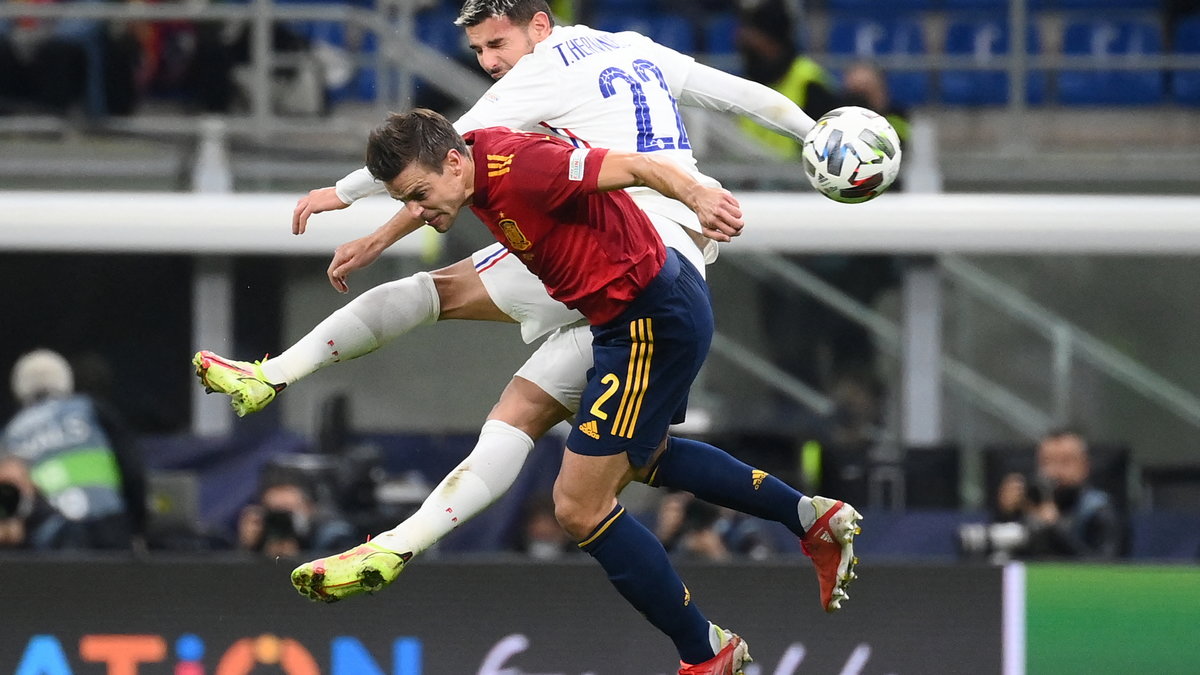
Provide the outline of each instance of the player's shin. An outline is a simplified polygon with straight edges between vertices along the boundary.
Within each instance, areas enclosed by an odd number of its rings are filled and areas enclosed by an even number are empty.
[[[429,495],[417,512],[394,528],[379,535],[372,541],[382,547],[401,553],[418,554],[430,547],[455,528],[481,512],[502,495],[511,487],[534,444],[533,439],[518,429],[500,420],[489,420],[484,425],[475,448]]]
[[[670,436],[666,450],[662,455],[647,482],[652,485],[688,491],[705,501],[757,517],[782,523],[801,538],[816,518],[811,507],[805,508],[811,500],[779,479],[744,463],[720,449],[706,443]]]
[[[690,597],[690,593],[671,565],[665,549],[654,535],[632,516],[625,513],[619,504],[578,546],[597,560],[605,570],[610,581],[628,602],[674,642],[682,661],[686,663],[702,663],[712,658],[714,653],[710,640],[710,625]]]

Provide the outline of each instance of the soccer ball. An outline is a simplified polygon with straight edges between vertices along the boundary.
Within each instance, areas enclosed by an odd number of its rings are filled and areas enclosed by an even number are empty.
[[[887,189],[893,182],[898,174],[901,158],[900,142],[895,130],[884,117],[868,109],[855,106],[845,106],[830,111],[820,118],[804,140],[801,156],[804,170],[815,189],[835,201],[846,203],[858,203],[872,199]]]

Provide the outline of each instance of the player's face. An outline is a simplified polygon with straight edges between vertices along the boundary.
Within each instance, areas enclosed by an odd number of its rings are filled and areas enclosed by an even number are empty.
[[[470,47],[476,53],[479,64],[493,79],[500,79],[525,55],[532,53],[535,45],[539,40],[541,23],[536,19],[525,26],[516,26],[506,17],[490,17],[479,24],[465,28]]]
[[[415,163],[409,166],[387,184],[388,191],[394,198],[405,201],[407,210],[440,232],[446,232],[454,222],[463,205],[469,201],[470,191],[465,179],[465,168],[462,156],[452,149],[444,162],[441,173]]]

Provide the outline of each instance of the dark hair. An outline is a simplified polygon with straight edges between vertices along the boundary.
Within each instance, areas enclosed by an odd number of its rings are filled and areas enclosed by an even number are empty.
[[[1088,445],[1087,438],[1081,429],[1073,426],[1062,426],[1048,430],[1042,437],[1042,441],[1056,440],[1073,437],[1078,439],[1082,444],[1086,453],[1088,449]]]
[[[435,111],[419,108],[406,113],[392,113],[385,123],[371,132],[366,153],[366,167],[377,180],[389,182],[415,162],[421,167],[441,173],[444,160],[449,150],[456,149],[461,153],[466,154],[465,142],[446,118]]]
[[[551,25],[555,25],[553,15],[546,0],[466,0],[463,5],[454,23],[461,27],[470,27],[475,26],[492,17],[507,17],[512,24],[519,26],[528,25],[535,15],[540,12],[544,12],[550,19]]]

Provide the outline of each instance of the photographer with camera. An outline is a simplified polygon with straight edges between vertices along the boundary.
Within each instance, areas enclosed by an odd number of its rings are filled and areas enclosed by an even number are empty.
[[[1037,475],[1028,477],[1018,473],[1007,474],[1002,480],[997,493],[996,508],[991,526],[965,527],[960,536],[964,551],[968,553],[990,553],[995,560],[1013,557],[1030,558],[1112,559],[1120,555],[1124,534],[1121,520],[1110,494],[1089,485],[1090,465],[1086,440],[1078,431],[1063,429],[1050,432],[1041,439],[1036,450]]]
[[[295,557],[302,553],[321,552],[345,549],[361,542],[352,526],[344,519],[319,509],[315,499],[306,485],[277,479],[263,487],[258,502],[244,507],[238,522],[238,545],[241,550],[259,552],[268,557]]]

